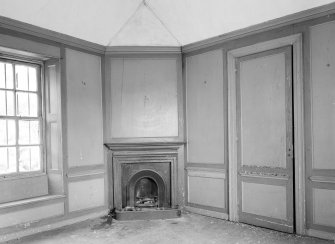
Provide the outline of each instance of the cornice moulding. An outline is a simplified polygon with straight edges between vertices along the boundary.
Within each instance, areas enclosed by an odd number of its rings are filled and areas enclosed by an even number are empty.
[[[248,27],[244,28],[221,35],[203,40],[182,46],[182,53],[187,53],[201,49],[221,44],[225,42],[239,38],[258,33],[289,25],[309,20],[328,15],[335,13],[335,2],[325,5],[324,5],[285,16]]]
[[[78,38],[47,29],[30,24],[12,19],[6,17],[0,16],[0,28],[2,28],[38,37],[54,42],[63,44],[83,49],[100,54],[104,54],[105,50],[105,46],[94,43]]]
[[[74,37],[30,24],[9,18],[0,16],[0,28],[6,29],[33,36],[42,38],[52,42],[63,44],[100,54],[113,55],[122,54],[176,54],[187,53],[216,45],[219,45],[225,42],[250,35],[301,22],[332,14],[335,14],[335,2],[292,14],[272,20],[241,29],[193,43],[181,46],[109,46],[105,47],[105,46]]]
[[[125,54],[181,54],[181,47],[179,46],[108,46],[105,53],[106,55]]]

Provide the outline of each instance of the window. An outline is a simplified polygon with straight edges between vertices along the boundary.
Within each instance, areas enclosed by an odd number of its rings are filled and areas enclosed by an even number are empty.
[[[38,64],[6,59],[0,59],[0,175],[4,177],[9,175],[28,174],[32,172],[40,172],[43,170],[42,157],[43,148],[42,139],[42,129],[43,121],[42,117],[41,74],[41,66]]]

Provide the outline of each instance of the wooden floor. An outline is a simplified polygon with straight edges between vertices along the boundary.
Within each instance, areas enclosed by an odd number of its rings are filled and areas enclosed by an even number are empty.
[[[325,243],[335,243],[332,241],[328,241],[315,238],[297,236],[243,224],[234,223],[227,221],[217,219],[188,213],[184,213],[181,218],[166,220],[136,221],[122,222],[118,221],[114,221],[111,225],[107,224],[105,219],[100,219],[92,220],[70,226],[57,230],[50,231],[17,241],[13,241],[9,243],[50,244],[68,243],[73,244],[94,244],[111,243],[124,244],[143,243],[147,244],[160,243],[230,243],[242,244],[247,243],[253,244],[258,243],[263,244],[281,243],[279,244],[298,243],[304,244]]]

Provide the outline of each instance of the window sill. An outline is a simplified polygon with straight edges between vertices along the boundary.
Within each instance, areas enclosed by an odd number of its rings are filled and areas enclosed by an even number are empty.
[[[16,207],[28,205],[38,203],[50,201],[56,200],[60,199],[65,198],[65,195],[47,195],[45,196],[36,197],[22,200],[21,200],[4,203],[0,204],[0,210]]]

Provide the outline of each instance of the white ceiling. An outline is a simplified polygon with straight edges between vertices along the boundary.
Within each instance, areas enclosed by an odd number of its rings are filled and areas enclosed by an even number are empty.
[[[146,46],[180,46],[239,29],[297,12],[333,2],[329,0],[144,0],[23,0],[0,0],[0,15],[79,38],[99,44],[113,46],[141,45]]]

